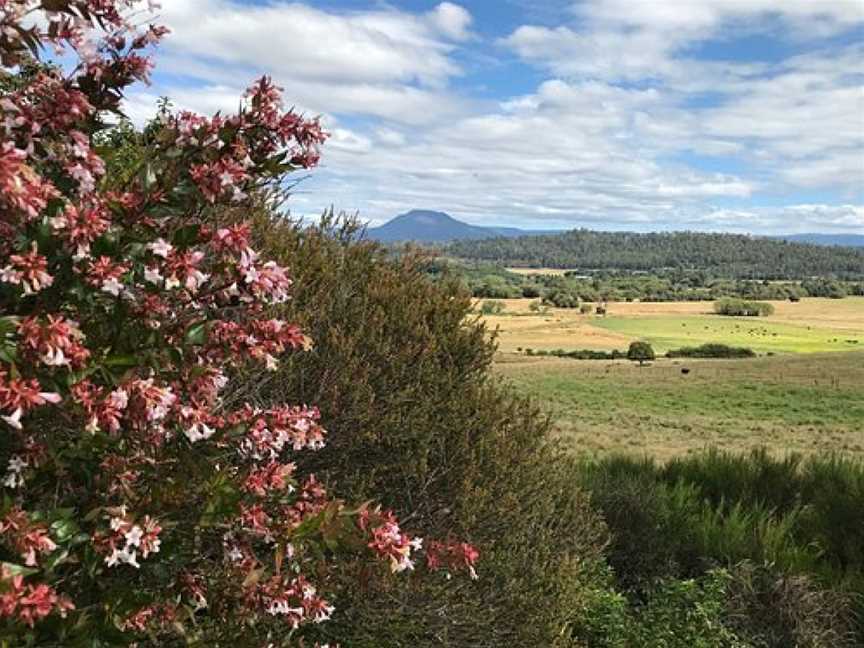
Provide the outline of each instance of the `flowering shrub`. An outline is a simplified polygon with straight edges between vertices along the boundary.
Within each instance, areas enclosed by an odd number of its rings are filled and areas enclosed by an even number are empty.
[[[345,560],[383,559],[395,573],[413,568],[423,542],[404,533],[393,513],[365,505],[353,510],[331,496],[313,474],[298,474],[291,454],[320,449],[327,439],[316,407],[285,405],[264,409],[237,399],[231,378],[250,367],[275,370],[283,353],[308,349],[313,342],[297,327],[273,316],[273,306],[288,300],[291,281],[285,268],[261,258],[250,246],[250,226],[219,221],[225,205],[241,205],[259,192],[277,188],[290,171],[315,166],[325,135],[318,121],[282,110],[278,89],[265,77],[251,86],[237,115],[163,114],[135,171],[121,182],[107,176],[97,142],[106,111],[118,110],[124,87],[147,78],[151,64],[146,52],[166,34],[161,27],[136,28],[123,16],[138,4],[132,0],[0,0],[0,57],[4,66],[0,104],[0,414],[5,428],[0,445],[4,494],[0,518],[0,640],[70,644],[87,639],[124,646],[136,641],[165,642],[173,636],[212,642],[246,636],[277,646],[301,640],[308,628],[329,618],[334,609],[326,588]],[[427,568],[474,573],[477,551],[468,543],[429,541],[424,562]],[[74,56],[78,64],[70,71],[46,67],[27,68],[28,57],[46,44]]]

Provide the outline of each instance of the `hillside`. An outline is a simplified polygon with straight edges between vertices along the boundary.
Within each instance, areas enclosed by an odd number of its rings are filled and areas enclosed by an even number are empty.
[[[864,247],[864,234],[860,235],[852,234],[831,234],[809,233],[797,234],[774,237],[772,237],[792,242],[808,243],[820,245],[835,246],[858,247]]]
[[[486,261],[512,266],[639,271],[653,271],[664,268],[699,269],[720,277],[747,278],[801,278],[813,276],[833,275],[841,278],[858,279],[864,277],[864,249],[822,246],[732,234],[682,232],[660,233],[598,232],[581,229],[560,234],[452,242],[443,251],[454,257]]]
[[[384,242],[392,242],[411,241],[423,243],[437,243],[460,240],[475,240],[499,237],[515,237],[536,234],[548,234],[556,232],[526,230],[510,227],[487,227],[471,225],[458,220],[443,212],[428,210],[420,210],[414,209],[398,216],[381,226],[368,229],[366,234],[368,238]]]

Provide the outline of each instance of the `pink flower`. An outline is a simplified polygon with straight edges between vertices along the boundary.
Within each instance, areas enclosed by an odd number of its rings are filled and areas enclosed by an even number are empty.
[[[0,271],[0,281],[23,286],[25,295],[30,295],[52,285],[54,279],[47,271],[47,259],[38,253],[35,241],[30,252],[22,255],[11,255],[9,259],[10,263]]]

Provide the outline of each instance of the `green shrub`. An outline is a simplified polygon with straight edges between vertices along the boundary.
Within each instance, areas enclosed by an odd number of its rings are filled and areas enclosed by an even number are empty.
[[[523,298],[529,298],[531,299],[541,297],[541,288],[534,284],[524,284],[521,289]]]
[[[752,349],[744,347],[734,347],[722,344],[714,343],[707,343],[696,347],[684,347],[668,351],[665,355],[670,358],[749,358],[756,357],[756,353]]]
[[[644,596],[659,579],[698,577],[717,564],[736,571],[743,562],[752,566],[735,579],[737,626],[754,632],[764,625],[766,641],[753,641],[756,646],[824,645],[811,637],[855,637],[856,642],[864,639],[860,606],[864,592],[864,555],[864,463],[830,456],[804,459],[794,454],[777,460],[760,449],[744,456],[715,451],[673,460],[664,466],[647,459],[614,456],[579,464],[577,483],[591,493],[592,502],[602,511],[612,538],[607,554],[620,588]],[[795,630],[798,643],[771,639]],[[770,591],[782,601],[775,609]],[[752,565],[763,565],[754,576]]]
[[[626,353],[618,350],[614,350],[610,352],[599,350],[588,349],[572,350],[568,351],[563,349],[539,352],[534,352],[530,350],[526,350],[526,355],[546,355],[581,360],[612,360],[626,358]]]
[[[249,377],[260,382],[264,399],[291,398],[320,405],[329,443],[303,466],[317,471],[341,496],[362,498],[376,492],[423,535],[459,534],[480,548],[479,580],[454,589],[415,580],[388,583],[370,581],[367,588],[349,591],[339,603],[326,640],[352,646],[552,646],[570,621],[574,602],[591,583],[607,537],[604,524],[572,482],[573,468],[565,456],[545,441],[549,423],[534,406],[497,385],[488,372],[494,350],[482,321],[471,315],[471,297],[446,278],[433,284],[423,272],[421,259],[405,256],[393,261],[375,244],[357,241],[354,224],[329,216],[319,227],[304,229],[261,215],[258,234],[271,254],[290,263],[295,273],[294,299],[286,307],[315,341],[312,352],[291,357],[276,375]]]
[[[547,292],[543,298],[544,303],[560,308],[579,308],[579,297],[576,293],[564,288],[556,288]]]
[[[699,579],[665,579],[657,582],[642,600],[629,600],[624,596],[608,589],[587,590],[571,628],[571,633],[580,646],[595,648],[633,648],[640,647],[685,648],[746,648],[752,645],[741,639],[728,614],[727,600],[733,579],[725,570],[712,570]]]
[[[504,309],[504,305],[501,301],[493,300],[488,300],[483,302],[482,302],[480,310],[482,314],[487,315],[493,315],[502,313]]]
[[[639,611],[630,646],[653,646],[667,648],[748,648],[749,644],[742,640],[727,623],[726,602],[732,577],[724,570],[712,570],[700,579],[680,580],[662,581],[643,606]]]
[[[746,301],[741,299],[731,298],[718,299],[714,304],[714,309],[717,314],[731,316],[767,316],[774,313],[774,307],[769,303],[764,302]]]

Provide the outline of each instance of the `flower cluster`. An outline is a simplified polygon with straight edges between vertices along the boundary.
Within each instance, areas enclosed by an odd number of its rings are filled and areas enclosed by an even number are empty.
[[[392,511],[374,512],[364,509],[359,516],[358,524],[362,530],[371,536],[368,546],[381,557],[389,560],[392,571],[397,572],[414,569],[414,561],[411,554],[422,547],[422,538],[412,538],[401,530],[399,524]]]
[[[289,270],[254,250],[252,227],[236,216],[261,197],[279,189],[287,173],[316,165],[325,134],[319,122],[283,109],[279,90],[265,77],[250,87],[237,114],[210,117],[165,111],[142,133],[105,147],[103,113],[116,110],[126,86],[149,75],[148,50],[166,34],[164,28],[132,25],[136,0],[0,0],[0,58],[14,82],[0,94],[0,411],[3,501],[0,505],[0,617],[11,619],[12,634],[52,614],[71,621],[39,626],[49,643],[90,643],[109,625],[132,643],[139,636],[183,635],[189,625],[223,639],[248,631],[265,637],[312,628],[335,613],[326,592],[331,574],[344,567],[335,550],[342,547],[388,562],[394,572],[414,568],[422,542],[403,532],[393,512],[353,511],[334,498],[316,476],[298,468],[297,454],[322,449],[327,436],[317,407],[275,403],[231,385],[261,368],[274,370],[283,355],[312,347],[299,327],[280,318],[279,306],[291,297]],[[425,564],[473,570],[477,552],[467,544],[435,545]],[[42,66],[27,57],[47,43],[78,63],[70,69]],[[74,610],[74,600],[86,601],[87,612]]]
[[[151,555],[159,552],[161,544],[159,536],[162,530],[157,521],[146,515],[139,525],[127,513],[125,507],[120,506],[109,518],[108,531],[97,531],[93,537],[93,545],[97,552],[105,556],[104,561],[108,567],[126,564],[136,568],[140,568],[137,558],[139,551],[142,559],[146,559]]]
[[[16,618],[26,625],[32,628],[37,621],[55,613],[65,619],[70,610],[74,610],[75,606],[69,598],[58,594],[53,588],[43,583],[33,584],[25,584],[22,574],[12,575],[7,567],[3,567],[0,573],[0,617],[7,617]]]
[[[17,508],[13,508],[0,522],[0,538],[17,553],[21,556],[25,565],[32,567],[38,565],[38,556],[50,554],[58,547],[49,537],[47,528],[44,524],[31,521],[25,512]]]

